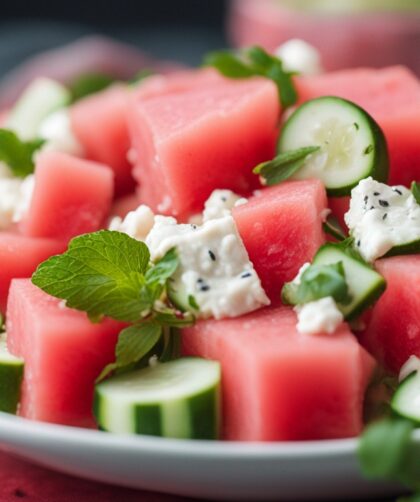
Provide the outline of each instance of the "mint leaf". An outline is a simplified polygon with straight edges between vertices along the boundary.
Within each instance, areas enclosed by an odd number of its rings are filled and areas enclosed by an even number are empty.
[[[172,248],[158,261],[147,271],[145,276],[147,284],[151,285],[156,284],[165,285],[167,280],[174,274],[179,265],[179,259],[176,250],[176,248]]]
[[[323,229],[325,233],[333,237],[339,241],[344,241],[348,237],[345,233],[338,220],[334,215],[328,215],[327,219],[323,224]]]
[[[292,282],[286,283],[283,288],[282,296],[287,298],[289,303],[296,305],[301,305],[327,297],[332,297],[337,303],[346,304],[350,302],[351,298],[345,276],[344,266],[342,262],[338,262],[330,265],[310,265],[301,275],[299,284]]]
[[[18,177],[26,177],[34,172],[35,165],[33,159],[33,154],[43,145],[45,141],[40,139],[29,141],[22,141],[13,131],[6,129],[0,129],[0,161],[1,161],[8,165],[14,175]]]
[[[286,108],[296,103],[297,99],[297,92],[294,84],[292,78],[294,74],[283,69],[282,61],[278,58],[268,53],[260,47],[255,46],[244,50],[240,53],[229,51],[212,52],[205,57],[204,64],[215,68],[223,75],[230,78],[248,78],[254,76],[263,76],[273,81],[276,85],[282,107]]]
[[[55,256],[40,264],[32,277],[32,282],[50,295],[66,300],[66,306],[87,312],[90,317],[105,315],[118,320],[132,322],[139,321],[143,312],[152,309],[153,295],[147,290],[145,275],[149,262],[150,256],[147,246],[123,233],[103,230],[95,233],[82,235],[73,239],[64,254]]]
[[[162,326],[153,321],[135,324],[125,329],[120,332],[116,348],[116,361],[106,366],[97,379],[99,381],[105,378],[110,373],[117,370],[124,371],[124,369],[131,369],[132,365],[138,362],[150,352],[156,345],[159,341],[162,335]]]
[[[189,295],[188,298],[188,303],[190,307],[194,310],[199,311],[199,306],[194,296],[193,295]]]
[[[281,153],[271,160],[260,164],[253,169],[253,173],[259,175],[263,178],[266,185],[270,186],[275,185],[291,177],[303,166],[305,161],[308,156],[321,148],[317,146],[310,146],[295,150]]]
[[[78,76],[70,85],[70,90],[72,97],[72,103],[92,94],[99,92],[105,89],[115,82],[117,82],[115,78],[107,74],[99,73],[86,73]]]
[[[420,182],[412,182],[411,189],[413,195],[417,203],[420,204]]]
[[[385,419],[367,427],[360,441],[358,453],[362,469],[365,475],[369,478],[385,478],[398,479],[398,474],[405,454],[407,453],[413,427],[411,422],[403,420]]]

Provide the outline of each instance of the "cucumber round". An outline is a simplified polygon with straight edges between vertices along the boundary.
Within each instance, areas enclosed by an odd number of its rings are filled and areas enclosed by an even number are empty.
[[[343,263],[346,279],[352,299],[351,303],[344,305],[340,304],[336,305],[343,314],[346,320],[350,320],[354,319],[362,312],[373,304],[385,290],[386,286],[386,281],[382,276],[367,264],[354,256],[341,245],[332,243],[327,243],[320,248],[314,258],[313,263],[319,265],[325,265],[339,262]]]
[[[319,146],[320,150],[308,156],[303,166],[293,175],[292,179],[318,178],[323,182],[330,196],[343,196],[348,195],[361,179],[371,176],[378,181],[386,182],[388,178],[389,166],[389,158],[385,137],[380,127],[366,111],[350,101],[338,97],[328,96],[314,99],[302,104],[286,121],[279,139],[278,148],[279,153],[311,146]]]
[[[70,103],[71,96],[69,91],[62,85],[58,82],[47,78],[38,78],[27,88],[10,112],[7,120],[6,127],[12,129],[22,140],[31,140],[38,136],[40,124],[46,117],[56,110],[65,106]]]
[[[220,413],[220,386],[221,370],[218,362],[197,358],[183,358],[165,363],[159,363],[155,366],[115,376],[97,385],[95,389],[94,406],[94,414],[100,428],[108,432],[141,434],[183,439],[217,439],[219,435]]]
[[[391,408],[393,412],[400,416],[408,419],[420,425],[420,376],[419,372],[413,372],[401,382],[391,400]]]
[[[15,414],[17,410],[20,399],[20,394],[21,384],[23,376],[24,364],[23,360],[12,355],[7,350],[5,333],[0,335],[0,411],[3,412]]]

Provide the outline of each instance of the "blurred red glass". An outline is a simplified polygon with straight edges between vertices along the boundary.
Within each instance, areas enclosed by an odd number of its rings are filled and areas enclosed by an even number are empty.
[[[420,0],[266,0],[231,0],[229,23],[229,35],[234,46],[240,47],[258,44],[269,50],[273,50],[284,42],[292,38],[300,38],[314,45],[321,51],[324,67],[328,70],[360,66],[381,67],[396,64],[404,64],[411,68],[420,76]]]

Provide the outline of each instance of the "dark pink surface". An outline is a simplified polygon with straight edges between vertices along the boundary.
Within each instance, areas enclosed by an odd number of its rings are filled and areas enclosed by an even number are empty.
[[[106,485],[57,473],[41,467],[33,465],[1,450],[0,444],[0,502],[16,502],[20,501],[27,502],[106,502],[178,502],[190,499],[146,492]]]

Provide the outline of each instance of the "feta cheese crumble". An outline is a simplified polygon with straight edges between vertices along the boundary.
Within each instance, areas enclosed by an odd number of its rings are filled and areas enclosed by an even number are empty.
[[[205,204],[203,215],[203,221],[205,222],[213,219],[226,217],[230,215],[233,208],[239,205],[246,203],[247,199],[240,197],[231,190],[227,190],[217,189],[219,190],[214,190],[208,199]]]
[[[157,260],[173,247],[177,248],[180,265],[173,279],[171,287],[173,300],[187,308],[191,308],[188,300],[192,295],[199,307],[198,317],[203,318],[214,317],[218,319],[225,317],[235,317],[257,309],[270,303],[263,289],[236,228],[233,218],[229,215],[207,221],[201,226],[186,224],[178,224],[174,218],[155,215],[155,224],[146,239],[153,260]]]
[[[155,223],[155,216],[152,210],[147,205],[141,205],[136,209],[128,213],[124,219],[117,216],[111,219],[109,226],[109,230],[123,232],[136,239],[142,241],[144,241]]]
[[[15,223],[19,222],[29,207],[32,196],[34,185],[34,176],[30,175],[23,179],[14,177],[10,178],[0,178],[0,230],[6,230],[12,226]]]
[[[396,186],[392,187],[376,181],[370,177],[360,181],[351,193],[350,209],[345,215],[345,220],[359,252],[366,261],[371,262],[384,255],[394,247],[406,244],[420,239],[420,207],[410,190],[402,186]]]
[[[301,39],[292,39],[279,46],[275,51],[275,55],[282,60],[284,70],[292,72],[297,72],[303,75],[315,75],[323,72],[320,53],[315,47]]]
[[[298,317],[297,330],[303,334],[309,334],[326,333],[330,334],[334,333],[336,329],[344,320],[343,315],[338,309],[333,297],[326,297],[319,300],[302,305],[298,305],[294,309]]]
[[[65,108],[55,111],[44,119],[39,128],[39,137],[47,141],[42,148],[43,151],[58,151],[77,156],[83,156],[84,152],[83,146],[80,143],[72,130],[69,112],[69,110]]]
[[[412,354],[403,366],[401,367],[399,375],[399,382],[403,381],[406,378],[412,373],[415,372],[419,372],[420,374],[420,359]]]

